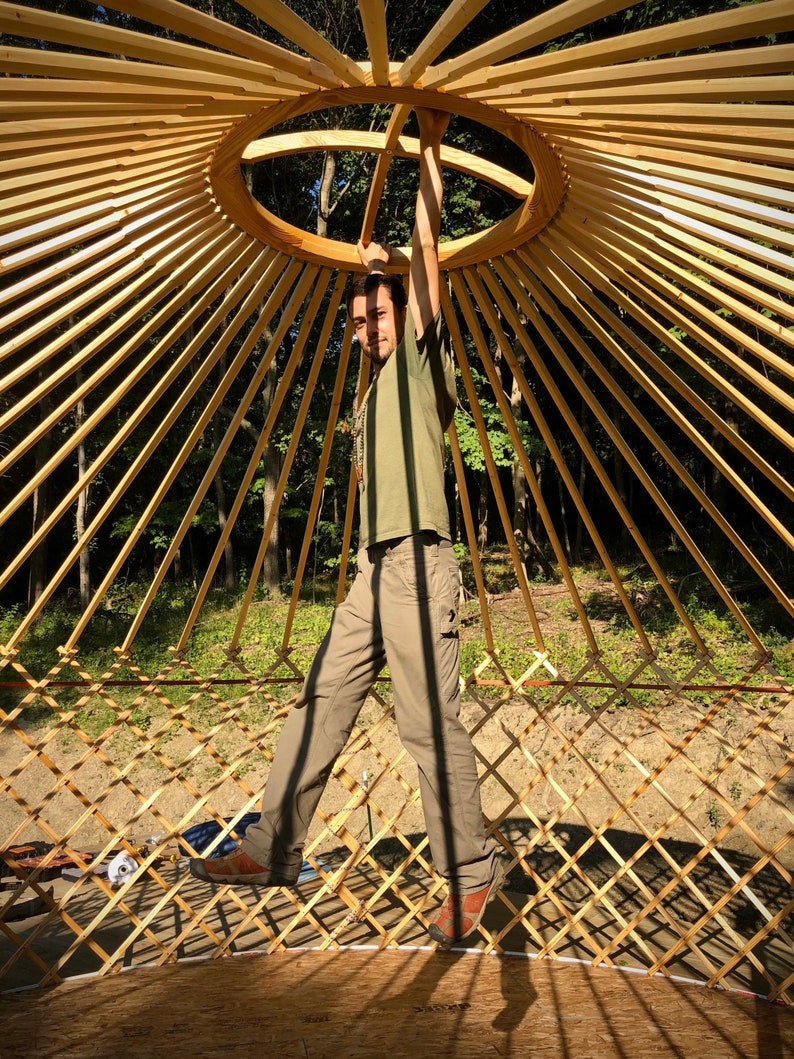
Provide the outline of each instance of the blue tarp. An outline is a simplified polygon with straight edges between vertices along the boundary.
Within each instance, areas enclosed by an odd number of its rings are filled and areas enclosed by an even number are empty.
[[[226,818],[225,822],[228,826],[223,829],[225,835],[213,850],[213,856],[221,856],[231,852],[235,849],[239,842],[231,835],[232,830],[238,839],[243,837],[247,828],[258,820],[259,814],[255,812],[245,814],[232,828],[233,818]],[[183,833],[182,839],[190,844],[197,853],[202,854],[222,830],[221,826],[215,819],[194,825]],[[180,843],[179,851],[182,855],[191,856],[191,852]]]
[[[255,812],[246,814],[233,824],[234,817],[225,818],[226,827],[222,829],[221,825],[215,820],[207,821],[194,825],[185,831],[181,837],[199,854],[203,853],[219,833],[223,832],[224,836],[213,849],[212,856],[222,856],[231,852],[238,846],[238,839],[243,837],[248,827],[259,819],[259,814]],[[304,861],[298,882],[302,882],[317,875],[316,869],[308,861]],[[188,857],[193,855],[180,841],[179,848],[180,854]],[[232,831],[237,837],[232,837]]]

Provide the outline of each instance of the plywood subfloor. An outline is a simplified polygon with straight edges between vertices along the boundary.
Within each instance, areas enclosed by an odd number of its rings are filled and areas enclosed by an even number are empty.
[[[51,990],[8,994],[0,999],[3,1022],[2,1059],[93,1059],[124,1055],[125,1059],[162,1059],[163,1055],[210,1059],[232,1055],[268,1059],[442,1059],[484,1059],[497,1056],[519,1059],[639,1059],[673,1056],[683,1059],[783,1059],[794,1056],[794,1010],[745,995],[712,991],[691,983],[581,964],[474,952],[445,954],[424,949],[393,950],[345,949],[323,952],[315,950],[195,961],[69,981]]]

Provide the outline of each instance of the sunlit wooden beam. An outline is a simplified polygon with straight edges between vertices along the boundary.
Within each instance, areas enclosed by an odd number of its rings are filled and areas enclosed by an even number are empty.
[[[642,94],[645,108],[657,105],[669,107],[686,106],[695,101],[701,104],[715,104],[742,103],[749,98],[757,100],[757,105],[767,102],[789,101],[794,95],[794,74],[762,77],[738,77],[672,81],[637,85],[635,91]],[[515,110],[516,94],[522,95],[530,102],[524,112],[541,114],[570,107],[581,110],[592,107],[600,110],[611,105],[621,110],[627,94],[633,87],[621,84],[604,87],[537,91],[528,85],[519,92],[496,89],[475,96],[496,106]]]
[[[423,86],[437,88],[456,82],[471,72],[483,69],[519,52],[528,51],[545,43],[554,37],[571,32],[584,25],[631,6],[631,0],[569,0],[550,8],[479,46],[444,62],[423,74]],[[410,73],[416,65],[413,55],[405,64],[405,74],[401,76],[400,83],[408,83]],[[438,49],[431,57],[436,57],[442,49]]]
[[[739,80],[771,74],[788,74],[794,67],[794,46],[785,44],[762,49],[751,48],[717,52],[703,55],[699,53],[689,55],[573,70],[554,71],[546,76],[530,70],[522,78],[514,68],[489,67],[482,75],[488,86],[473,86],[466,96],[486,100],[496,100],[501,95],[507,97],[523,92],[530,94],[533,99],[556,93],[562,98],[588,92],[598,93],[611,89],[622,92],[624,96],[636,92],[646,98],[646,93],[662,89],[674,90],[681,84],[704,82],[728,78]],[[746,85],[750,98],[755,98],[749,81]]]
[[[397,75],[397,83],[401,85],[412,85],[422,78],[425,71],[435,59],[487,4],[490,0],[453,0],[411,56],[404,62]]]
[[[389,52],[386,29],[386,21],[385,0],[359,0],[359,8],[370,57],[372,77],[375,84],[384,85],[389,82]]]
[[[124,60],[136,59],[144,62],[191,71],[194,79],[198,71],[212,76],[265,84],[271,83],[310,90],[320,84],[335,85],[339,82],[329,74],[319,78],[311,67],[311,60],[303,60],[287,51],[244,34],[261,54],[257,58],[206,49],[165,36],[159,37],[117,27],[104,22],[92,22],[17,4],[0,2],[0,32],[16,37],[24,36],[33,41],[46,40],[50,43],[68,48],[86,48],[108,55],[113,65],[121,68],[130,65]],[[38,62],[42,56],[52,55],[54,61],[67,59],[69,53],[52,48],[44,50],[24,49],[31,62]],[[72,54],[72,58],[83,64],[84,70],[99,59],[96,55]],[[213,33],[226,32],[232,35],[240,31],[213,20]],[[196,11],[196,25],[201,28],[201,13]]]
[[[522,81],[530,73],[540,76],[579,69],[590,69],[695,49],[704,49],[728,42],[788,32],[794,28],[794,11],[789,0],[767,0],[760,3],[748,4],[711,14],[621,35],[607,37],[593,42],[531,56],[500,67],[498,77],[510,77],[514,71]],[[454,89],[464,91],[478,87],[490,74],[488,68],[510,55],[544,41],[518,32],[529,28],[537,20],[532,20],[524,26],[429,71],[423,81],[425,87]],[[555,6],[538,19],[555,18],[567,4]],[[631,5],[620,3],[613,6],[617,10]]]
[[[308,54],[334,72],[343,84],[360,85],[366,81],[361,67],[347,56],[338,51],[329,41],[280,0],[240,0],[241,4]]]
[[[113,9],[133,16],[156,26],[161,26],[189,39],[203,42],[223,52],[248,58],[320,86],[331,87],[340,85],[340,78],[321,62],[280,47],[187,4],[174,0],[114,0]],[[101,37],[105,30],[104,22],[92,22],[78,21],[75,27],[75,32],[82,32],[84,42],[92,32]],[[22,11],[30,10],[25,6]]]

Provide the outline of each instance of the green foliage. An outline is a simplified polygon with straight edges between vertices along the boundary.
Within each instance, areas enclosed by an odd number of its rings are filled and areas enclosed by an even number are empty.
[[[511,467],[516,457],[515,447],[503,415],[493,395],[488,393],[484,375],[475,365],[471,365],[471,373],[480,396],[479,405],[485,426],[486,436],[496,467]],[[462,402],[455,413],[455,427],[464,463],[471,471],[482,472],[487,467],[478,429],[472,415]],[[515,423],[524,449],[529,456],[540,457],[546,453],[546,446],[538,436],[536,430],[530,420],[519,417]]]
[[[484,471],[486,467],[485,455],[476,425],[471,417],[458,409],[455,413],[455,425],[462,456],[467,467],[478,472]],[[497,466],[510,467],[515,457],[515,453],[510,436],[494,405],[484,411],[486,434],[491,452]]]
[[[78,711],[75,718],[76,723],[82,731],[97,742],[112,725],[115,719],[115,712],[109,704],[100,699],[95,699]]]
[[[534,633],[518,593],[508,553],[498,552],[482,557],[487,592],[498,593],[511,604],[495,603],[489,614],[500,664],[513,676],[523,673],[536,661]],[[743,679],[756,657],[743,631],[719,601],[710,603],[694,589],[685,601],[690,615],[706,642],[716,671],[726,680]],[[574,570],[577,583],[590,586],[584,594],[589,616],[596,628],[602,662],[618,679],[629,678],[637,664],[637,644],[623,622],[616,621],[605,571]],[[172,659],[168,647],[178,639],[192,598],[190,589],[168,585],[159,596],[136,641],[132,659],[145,674],[153,676]],[[555,593],[539,603],[543,612],[541,624],[550,659],[564,677],[573,677],[589,660],[589,647],[568,593]],[[212,597],[191,636],[187,650],[191,666],[203,676],[219,670],[226,661],[223,647],[232,638],[240,603],[234,594],[217,593]],[[279,600],[263,600],[252,605],[240,645],[242,657],[253,673],[269,671],[281,648],[289,604]],[[290,639],[291,660],[305,672],[323,640],[332,616],[336,580],[325,577],[321,602],[303,602],[296,611]],[[67,639],[75,618],[75,612],[63,606],[52,608],[20,646],[19,661],[36,678],[43,678],[57,660],[57,647]],[[675,680],[685,680],[695,664],[693,642],[679,622],[656,616],[656,663]],[[464,548],[458,545],[465,587],[470,598],[461,608],[461,667],[464,677],[483,661],[487,648],[474,591],[472,569]],[[61,711],[80,703],[75,723],[92,739],[100,739],[119,718],[109,702],[97,695],[84,700],[83,689],[57,688],[53,692]],[[112,688],[112,698],[123,708],[131,708],[130,725],[147,732],[157,731],[169,721],[167,709],[152,698],[139,703],[140,685]],[[750,619],[763,628],[774,666],[784,679],[794,680],[794,651],[790,637],[770,623],[761,604],[747,606]],[[80,667],[95,675],[106,671],[113,659],[111,635],[123,630],[111,625],[93,625],[80,642]],[[203,731],[220,720],[219,707],[209,696],[196,700],[190,708],[190,721]],[[30,701],[21,718],[24,725],[50,725],[55,718],[51,705],[43,699]],[[254,695],[245,705],[247,723],[257,727],[267,722],[274,714],[271,700]],[[0,611],[0,633],[9,636],[19,617],[18,607]],[[169,685],[167,694],[176,705],[186,702],[193,689]],[[598,708],[605,690],[582,688],[581,699]],[[271,694],[282,702],[295,692],[295,684],[271,685]],[[128,585],[132,613],[141,599],[146,585]],[[15,707],[23,692],[1,691],[4,710]],[[626,579],[639,592],[650,583],[636,572]],[[539,702],[550,699],[555,689],[539,687],[531,691]],[[633,691],[635,700],[652,704],[654,692]],[[272,675],[292,678],[293,671],[284,666]],[[133,738],[123,725],[113,739]],[[708,695],[690,691],[692,700],[710,701]],[[114,676],[122,679],[132,675],[123,666]],[[612,708],[630,705],[614,700]]]

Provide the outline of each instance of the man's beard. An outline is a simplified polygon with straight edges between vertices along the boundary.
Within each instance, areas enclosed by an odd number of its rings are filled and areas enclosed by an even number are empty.
[[[378,366],[382,366],[394,352],[396,347],[384,342],[377,342],[374,347],[370,345],[368,351],[372,364]]]

